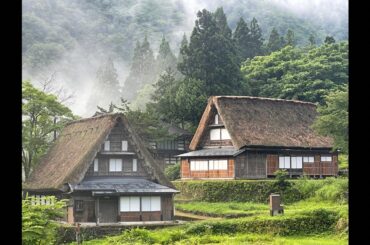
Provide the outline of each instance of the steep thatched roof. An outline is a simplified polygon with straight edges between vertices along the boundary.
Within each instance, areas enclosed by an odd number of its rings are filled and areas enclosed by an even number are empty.
[[[206,130],[208,124],[214,114],[216,109],[229,133],[234,146],[239,149],[244,146],[268,146],[322,148],[331,148],[333,143],[331,138],[321,136],[314,132],[311,126],[317,114],[315,104],[309,102],[244,96],[214,96],[209,98],[208,104],[205,110],[189,148],[192,150],[196,150]]]
[[[107,114],[80,120],[69,123],[63,130],[46,155],[31,175],[25,184],[25,189],[30,190],[63,190],[66,184],[74,185],[80,182],[83,178],[92,161],[100,149],[103,142],[108,136],[111,130],[120,119],[129,132],[133,144],[135,144],[138,150],[137,153],[140,158],[144,159],[145,166],[144,167],[153,180],[157,180],[160,184],[173,187],[161,171],[158,163],[149,152],[137,134],[132,130],[130,125],[126,118],[123,114]]]

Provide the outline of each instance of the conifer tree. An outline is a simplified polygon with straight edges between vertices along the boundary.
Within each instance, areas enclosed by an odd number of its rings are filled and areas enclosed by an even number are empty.
[[[122,93],[122,97],[130,101],[132,101],[136,96],[139,89],[145,84],[154,82],[155,76],[155,62],[152,49],[150,48],[150,44],[146,36],[141,44],[137,41],[131,66],[129,75],[125,81]]]
[[[262,48],[263,43],[264,39],[262,37],[262,31],[259,26],[257,20],[254,18],[253,18],[250,25],[251,44],[251,58],[252,58],[263,53]]]
[[[334,37],[330,36],[326,36],[324,43],[329,44],[335,43],[335,41]]]
[[[241,60],[241,61],[245,61],[248,58],[252,58],[252,45],[251,34],[249,28],[247,24],[242,17],[241,17],[238,23],[237,24],[235,31],[233,35],[233,39],[235,43],[238,50],[238,54]]]
[[[227,38],[231,38],[232,34],[232,32],[228,25],[226,16],[224,12],[222,7],[218,7],[220,8],[217,8],[213,15],[216,23],[216,26],[220,29],[220,33],[226,37]]]
[[[314,46],[316,43],[316,42],[315,38],[313,34],[312,33],[309,37],[309,40],[310,46]]]
[[[288,29],[285,40],[286,40],[286,45],[289,45],[294,47],[296,42],[295,37],[295,36],[294,32],[290,29]]]
[[[177,70],[176,65],[176,58],[172,52],[168,41],[166,40],[164,36],[163,37],[159,48],[159,52],[156,60],[157,68],[157,75],[161,74],[164,71],[168,68],[170,68],[173,70]]]
[[[279,50],[282,46],[282,40],[280,36],[275,27],[274,27],[271,32],[269,38],[267,46],[267,48],[269,52],[273,52]]]
[[[205,82],[206,95],[234,94],[238,93],[240,89],[240,83],[242,79],[240,75],[240,67],[235,46],[231,39],[218,27],[214,15],[205,9],[197,13],[197,19],[190,38],[190,42],[187,48],[182,50],[183,56],[183,61],[179,65],[180,72],[188,78],[192,78],[201,80]]]

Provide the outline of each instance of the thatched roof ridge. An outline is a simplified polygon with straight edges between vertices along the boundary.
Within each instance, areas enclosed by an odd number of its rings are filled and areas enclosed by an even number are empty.
[[[131,128],[126,118],[123,114],[106,114],[99,116],[78,120],[68,123],[52,146],[28,179],[24,186],[27,190],[49,189],[62,190],[66,184],[74,185],[78,183],[82,180],[92,161],[101,147],[101,145],[108,136],[111,130],[120,118],[130,133],[133,140],[139,150],[139,156],[143,157],[146,164],[145,168],[151,176],[161,184],[172,187],[172,185],[161,172],[157,162],[153,158],[140,139]]]
[[[332,138],[319,135],[312,130],[311,126],[317,115],[315,103],[292,100],[288,100],[269,98],[245,96],[213,96],[209,98],[207,106],[203,114],[195,134],[192,140],[189,149],[196,150],[205,132],[213,110],[217,111],[225,127],[228,131],[234,146],[238,149],[244,146],[255,145],[267,146],[302,147],[308,148],[323,147],[331,148],[333,144]]]

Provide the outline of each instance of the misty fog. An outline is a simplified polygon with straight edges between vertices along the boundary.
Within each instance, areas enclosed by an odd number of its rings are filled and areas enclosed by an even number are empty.
[[[235,0],[228,1],[216,0],[199,1],[195,0],[161,0],[99,1],[95,4],[89,1],[71,0],[62,1],[52,0],[23,0],[22,7],[23,14],[22,37],[22,80],[30,80],[35,86],[40,87],[42,82],[48,79],[54,74],[53,78],[55,86],[62,87],[66,93],[74,94],[73,98],[67,102],[74,113],[83,117],[93,116],[97,105],[107,107],[100,101],[90,101],[94,96],[96,77],[96,73],[99,67],[108,57],[112,57],[120,85],[124,90],[124,82],[129,73],[132,56],[136,41],[142,41],[146,34],[156,58],[162,36],[169,40],[172,51],[177,57],[180,44],[184,32],[189,39],[196,17],[196,12],[204,8],[212,12],[218,7],[222,6],[228,18],[229,26],[233,29],[241,16],[248,22],[254,17],[258,20],[266,36],[272,27],[267,19],[273,11],[277,11],[288,18],[293,18],[312,23],[314,30],[316,25],[321,28],[317,35],[322,39],[324,35],[332,35],[337,39],[347,39],[348,11],[348,1],[344,0],[329,1],[325,0]],[[260,16],[253,16],[258,8]]]

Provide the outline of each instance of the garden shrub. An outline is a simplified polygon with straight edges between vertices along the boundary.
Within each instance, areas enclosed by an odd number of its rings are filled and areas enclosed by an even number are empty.
[[[64,214],[65,200],[58,200],[53,196],[46,196],[45,199],[49,200],[49,204],[39,205],[35,205],[36,201],[33,197],[27,197],[22,200],[22,244],[26,245],[30,244],[41,244],[39,245],[48,244],[55,244],[57,237],[57,229],[59,225],[54,219],[58,218],[62,218]]]
[[[316,198],[317,200],[338,201],[345,201],[345,194],[348,190],[348,178],[339,178],[313,179],[301,178],[303,179],[289,180],[284,180],[290,184],[284,185],[283,190],[277,181],[273,180],[237,180],[221,181],[213,180],[208,181],[204,180],[200,181],[173,181],[173,183],[180,193],[176,198],[192,200],[193,201],[218,202],[251,202],[268,203],[270,193],[277,193],[281,194],[283,203],[285,204],[294,202],[309,198]]]
[[[177,163],[171,166],[166,167],[164,172],[166,177],[171,181],[175,180],[180,179],[180,163]]]

